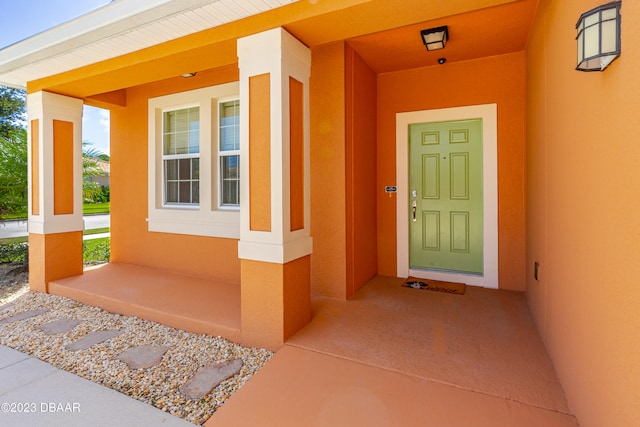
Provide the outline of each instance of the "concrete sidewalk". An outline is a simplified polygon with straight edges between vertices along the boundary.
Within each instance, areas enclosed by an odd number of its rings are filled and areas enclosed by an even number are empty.
[[[43,427],[108,426],[130,427],[146,426],[193,427],[193,424],[115,391],[54,367],[44,362],[4,346],[0,346],[0,425],[15,426]]]

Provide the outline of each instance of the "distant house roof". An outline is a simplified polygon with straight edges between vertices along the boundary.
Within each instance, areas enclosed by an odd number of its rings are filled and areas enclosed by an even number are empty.
[[[113,0],[111,3],[68,22],[0,50],[0,84],[17,87],[26,87],[27,82],[75,69],[94,63],[130,53],[171,40],[265,12],[300,0]]]

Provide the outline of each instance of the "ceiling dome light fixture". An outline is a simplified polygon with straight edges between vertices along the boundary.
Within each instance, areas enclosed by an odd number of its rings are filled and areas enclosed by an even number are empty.
[[[602,71],[607,68],[609,64],[619,56],[621,52],[620,10],[622,1],[615,1],[595,8],[582,14],[576,24],[577,34],[577,63],[576,70],[583,71]]]
[[[188,78],[196,76],[197,73],[196,72],[193,72],[189,73],[185,73],[181,75],[184,78]]]
[[[447,25],[434,28],[421,30],[421,36],[424,43],[428,51],[436,50],[444,48],[449,38],[448,29]]]

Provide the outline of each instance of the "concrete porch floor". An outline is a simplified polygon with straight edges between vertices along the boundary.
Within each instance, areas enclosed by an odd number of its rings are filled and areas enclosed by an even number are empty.
[[[371,281],[347,302],[321,298],[314,298],[312,322],[287,342],[283,349],[206,423],[206,427],[259,425],[264,426],[390,426],[565,427],[578,425],[570,411],[551,362],[537,333],[523,294],[468,287],[464,296],[401,287],[402,279],[379,277]]]
[[[320,297],[313,298],[313,320],[297,334],[238,392],[206,423],[205,427],[238,426],[383,426],[574,427],[579,425],[571,414],[551,361],[536,330],[523,294],[469,287],[463,296],[401,287],[403,279],[378,277],[367,283],[349,302]],[[133,315],[191,331],[224,336],[234,341],[240,337],[240,290],[238,285],[219,283],[128,265],[110,264],[78,276],[50,283],[50,292],[126,315]]]
[[[160,271],[155,269],[125,264],[111,263],[104,265],[86,269],[83,275],[75,276],[50,282],[48,291],[90,305],[100,307],[111,312],[139,317],[191,332],[225,337],[235,342],[240,341],[240,287],[236,284],[213,282],[209,280]]]

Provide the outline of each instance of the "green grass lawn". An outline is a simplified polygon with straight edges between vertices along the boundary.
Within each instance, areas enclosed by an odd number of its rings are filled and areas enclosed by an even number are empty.
[[[110,211],[110,202],[100,203],[83,204],[83,215],[92,214],[108,214]]]
[[[25,219],[26,219],[28,215],[27,209],[25,206],[25,208],[15,212],[6,213],[2,213],[2,215],[0,215],[0,219],[3,220]]]
[[[106,227],[104,228],[91,229],[85,230],[83,231],[83,235],[89,235],[105,233],[111,232],[109,227]]]
[[[106,237],[108,238],[103,238],[87,240],[83,241],[83,261],[86,263],[109,262],[110,256],[110,238]]]
[[[83,262],[88,263],[109,262],[110,256],[110,237],[87,240],[83,241]],[[23,262],[28,247],[22,243],[27,242],[27,237],[0,239],[0,262]]]
[[[92,214],[110,214],[110,202],[104,203],[92,203],[83,205],[83,215]],[[19,211],[8,213],[4,213],[0,216],[0,220],[26,220],[28,216],[28,212],[26,207]]]

